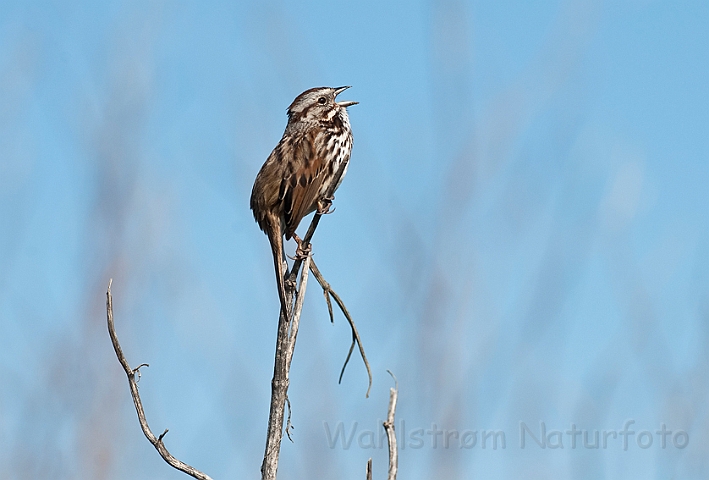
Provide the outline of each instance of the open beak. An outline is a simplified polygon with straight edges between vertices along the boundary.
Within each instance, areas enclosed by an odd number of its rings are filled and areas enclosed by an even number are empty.
[[[337,105],[343,107],[347,107],[358,104],[360,102],[352,101],[340,101],[342,102],[337,102]],[[345,86],[341,87],[335,88],[335,97],[336,97],[341,93],[347,89],[351,87],[349,86]]]

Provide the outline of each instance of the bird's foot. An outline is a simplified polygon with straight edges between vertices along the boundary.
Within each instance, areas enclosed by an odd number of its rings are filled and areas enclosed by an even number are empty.
[[[318,200],[317,211],[318,214],[323,215],[332,213],[335,211],[335,207],[331,209],[333,200],[334,200],[334,196],[329,198],[325,198]]]
[[[303,260],[312,254],[312,246],[308,242],[307,246],[305,243],[298,235],[294,234],[293,237],[297,243],[297,246],[295,254],[295,260]]]

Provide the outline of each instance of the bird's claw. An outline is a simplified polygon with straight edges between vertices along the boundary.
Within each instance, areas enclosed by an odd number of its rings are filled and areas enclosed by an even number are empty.
[[[318,201],[317,209],[317,213],[321,215],[329,214],[334,212],[335,208],[331,209],[332,205],[332,201],[334,200],[334,196],[330,198],[323,198]]]
[[[297,243],[297,247],[295,253],[295,260],[303,260],[312,254],[312,246],[308,243],[306,246],[304,241],[299,237],[295,234],[294,238]]]
[[[299,245],[296,250],[295,255],[295,259],[298,260],[303,260],[312,254],[310,245],[308,245],[307,248],[304,248],[303,249],[301,245]]]

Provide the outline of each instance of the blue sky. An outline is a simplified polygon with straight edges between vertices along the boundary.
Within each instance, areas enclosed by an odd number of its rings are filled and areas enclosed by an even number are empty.
[[[400,478],[703,478],[707,477],[709,260],[709,6],[704,2],[570,0],[558,2],[4,2],[0,8],[0,385],[0,462],[9,478],[178,478],[141,435],[126,384],[105,332],[105,288],[112,277],[117,329],[130,364],[151,363],[139,384],[152,429],[171,429],[165,441],[174,455],[217,478],[257,478],[264,445],[278,306],[267,241],[247,209],[252,181],[286,126],[285,109],[299,92],[317,85],[352,85],[346,96],[361,103],[349,109],[355,141],[349,172],[335,199],[336,213],[323,219],[314,240],[315,261],[356,318],[374,373],[373,395],[365,400],[366,374],[355,358],[339,386],[336,379],[349,345],[349,332],[342,316],[331,326],[318,285],[310,283],[293,364],[291,390],[296,443],[284,442],[279,478],[361,478],[367,458],[373,456],[376,477],[387,470],[384,449],[329,448],[323,422],[374,431],[385,414],[391,369],[400,381],[399,417],[410,431],[435,424],[449,432],[503,430],[508,444],[501,449],[424,447],[400,452]],[[686,448],[652,446],[643,450],[632,436],[628,452],[612,442],[607,449],[564,449],[519,448],[519,422],[551,429],[620,430],[630,418],[636,433],[666,428],[689,434]]]

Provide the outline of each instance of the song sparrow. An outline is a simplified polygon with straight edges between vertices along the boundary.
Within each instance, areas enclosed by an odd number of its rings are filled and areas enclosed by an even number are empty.
[[[328,213],[332,198],[327,198],[328,192],[334,192],[339,186],[346,172],[353,142],[349,120],[346,108],[359,102],[351,101],[336,101],[336,97],[350,86],[336,88],[324,87],[310,89],[297,96],[287,110],[288,122],[283,136],[261,168],[254,182],[250,202],[254,217],[262,231],[266,233],[271,245],[282,312],[284,316],[288,316],[284,277],[287,269],[284,258],[282,237],[295,239],[298,243],[298,252],[302,253],[302,242],[295,232],[301,220],[311,212]]]

